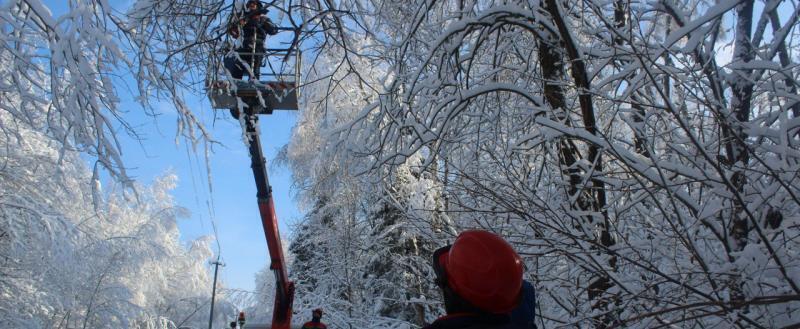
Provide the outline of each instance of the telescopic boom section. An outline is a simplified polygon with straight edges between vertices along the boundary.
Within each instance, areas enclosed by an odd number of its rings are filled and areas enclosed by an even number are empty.
[[[270,268],[274,273],[276,281],[276,291],[273,309],[272,329],[290,329],[294,291],[294,283],[289,281],[278,228],[271,188],[266,169],[266,161],[263,155],[259,137],[258,118],[255,114],[244,114],[246,123],[246,134],[249,140],[249,150],[251,158],[251,167],[256,181],[258,205],[263,227],[268,245],[271,262]]]

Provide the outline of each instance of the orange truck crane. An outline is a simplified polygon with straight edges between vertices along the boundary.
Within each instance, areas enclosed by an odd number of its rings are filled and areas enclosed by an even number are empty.
[[[230,75],[222,74],[224,69],[220,62],[216,61],[211,73],[207,78],[207,92],[213,108],[229,110],[238,119],[243,122],[251,160],[251,166],[257,190],[256,196],[259,212],[269,251],[270,267],[274,274],[276,291],[274,302],[271,329],[290,329],[294,291],[294,284],[289,279],[279,231],[272,190],[267,171],[266,160],[262,151],[258,122],[258,114],[270,114],[275,110],[298,110],[298,95],[300,56],[298,44],[300,28],[277,27],[278,35],[269,39],[281,40],[280,33],[293,32],[289,48],[265,48],[260,53],[250,52],[249,56],[258,55],[265,58],[261,66],[267,67],[269,72],[259,74],[269,78],[262,82],[258,73],[246,81],[238,79],[225,79]]]

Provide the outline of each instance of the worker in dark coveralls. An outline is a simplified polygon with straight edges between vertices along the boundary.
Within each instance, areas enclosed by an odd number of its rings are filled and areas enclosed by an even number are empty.
[[[264,46],[267,35],[273,35],[277,34],[278,30],[277,26],[266,16],[267,11],[263,6],[260,1],[254,0],[249,0],[246,4],[245,11],[237,17],[232,18],[228,28],[228,32],[232,37],[237,38],[242,37],[242,43],[235,53],[225,57],[224,62],[225,67],[234,79],[241,79],[246,72],[249,75],[251,80],[257,80],[259,76],[261,64],[264,56],[265,48]]]

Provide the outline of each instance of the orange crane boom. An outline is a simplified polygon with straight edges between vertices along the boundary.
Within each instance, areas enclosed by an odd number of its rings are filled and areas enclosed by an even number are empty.
[[[263,154],[259,134],[257,114],[245,114],[246,128],[246,135],[249,141],[249,149],[251,160],[251,165],[257,189],[257,196],[259,211],[270,255],[270,268],[275,275],[276,291],[273,308],[272,329],[290,329],[294,291],[294,284],[289,280],[279,232],[272,193],[272,189],[270,185],[266,168],[266,160]]]

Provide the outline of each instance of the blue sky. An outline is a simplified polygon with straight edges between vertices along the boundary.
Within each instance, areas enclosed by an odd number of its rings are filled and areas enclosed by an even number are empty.
[[[225,287],[250,291],[254,290],[254,275],[267,264],[268,252],[255,197],[256,192],[247,149],[241,138],[242,134],[238,123],[225,111],[215,114],[204,94],[185,94],[189,106],[221,145],[215,145],[209,159],[210,173],[207,169],[203,146],[199,145],[195,151],[186,141],[176,137],[176,116],[171,104],[167,102],[156,106],[161,115],[156,118],[145,115],[140,105],[130,101],[131,95],[120,94],[122,101],[120,108],[127,113],[123,118],[140,133],[140,141],[120,131],[119,135],[123,159],[128,167],[128,174],[139,183],[149,184],[157,177],[170,172],[175,173],[179,178],[178,186],[173,192],[177,204],[191,210],[191,217],[178,221],[182,240],[187,242],[202,236],[213,235],[212,221],[216,224],[222,260],[227,266],[220,268],[219,277]],[[281,236],[286,240],[291,236],[291,223],[299,219],[301,215],[294,202],[291,186],[291,174],[287,168],[276,168],[272,163],[278,150],[288,143],[291,131],[296,121],[296,113],[287,111],[277,111],[270,116],[261,116],[260,124],[262,144],[267,160]],[[67,2],[62,0],[43,0],[56,18],[66,11]],[[112,1],[112,6],[125,9],[131,1]],[[211,179],[210,189],[208,181],[209,175]]]
[[[179,221],[182,239],[186,241],[205,235],[213,235],[212,220],[216,223],[222,258],[226,266],[220,270],[220,277],[227,287],[248,290],[254,290],[254,274],[266,265],[268,254],[255,197],[256,192],[247,150],[241,139],[241,133],[238,121],[234,121],[226,111],[219,112],[215,123],[213,111],[207,101],[194,101],[192,107],[221,145],[215,145],[210,160],[211,191],[207,179],[207,171],[202,146],[198,146],[198,153],[191,150],[192,146],[179,139],[175,144],[175,125],[174,114],[166,114],[154,119],[143,115],[136,104],[128,103],[124,106],[131,110],[128,120],[139,128],[141,143],[127,136],[122,138],[123,159],[130,166],[129,173],[139,182],[147,184],[155,178],[168,172],[173,172],[179,176],[179,186],[172,192],[178,204],[189,209],[192,214],[190,218]],[[273,187],[275,204],[282,236],[286,239],[291,235],[290,224],[300,217],[291,192],[291,172],[287,169],[271,165],[279,149],[287,143],[296,118],[296,112],[277,111],[272,115],[260,118],[261,138],[269,166],[270,182]],[[170,108],[164,108],[163,113],[170,113]],[[198,95],[198,100],[203,99],[206,95]]]

